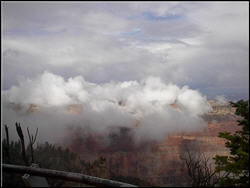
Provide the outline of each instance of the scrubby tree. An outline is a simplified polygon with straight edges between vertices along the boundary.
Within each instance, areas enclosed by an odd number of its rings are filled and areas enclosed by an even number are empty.
[[[190,181],[192,187],[213,187],[217,184],[218,180],[218,177],[214,168],[213,167],[213,162],[210,157],[200,150],[201,147],[199,143],[195,142],[189,142],[185,143],[185,141],[182,145],[180,158],[184,161]]]
[[[236,114],[242,118],[238,120],[238,126],[240,126],[241,130],[236,132],[232,134],[228,132],[219,133],[219,137],[226,139],[226,146],[231,151],[229,156],[215,156],[216,166],[216,171],[222,175],[219,180],[219,186],[249,186],[249,101],[241,100],[235,103],[231,101],[231,105],[236,108]]]

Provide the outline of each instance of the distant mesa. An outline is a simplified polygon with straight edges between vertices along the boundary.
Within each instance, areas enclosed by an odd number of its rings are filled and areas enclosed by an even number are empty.
[[[125,102],[121,100],[118,102],[119,106],[125,106]]]
[[[231,106],[229,103],[219,104],[221,103],[216,103],[216,101],[212,100],[207,101],[209,102],[212,107],[213,110],[210,112],[208,113],[211,114],[218,114],[222,115],[231,114],[235,114],[236,108]]]
[[[216,103],[216,101],[214,100],[209,100],[207,101],[211,104],[209,105],[215,105]]]
[[[38,105],[34,104],[30,104],[30,105],[26,112],[29,114],[31,113],[40,112],[40,107]]]
[[[175,109],[180,109],[180,107],[178,105],[176,100],[175,99],[174,103],[173,103],[169,105]]]
[[[67,106],[67,111],[71,114],[82,114],[83,112],[83,108],[81,104],[74,104]]]
[[[140,120],[136,120],[136,124],[135,125],[136,127],[140,126],[141,123]]]

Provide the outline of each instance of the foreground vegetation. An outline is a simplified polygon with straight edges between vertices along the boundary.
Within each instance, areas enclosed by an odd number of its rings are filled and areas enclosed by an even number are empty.
[[[218,185],[223,186],[240,186],[240,187],[244,186],[249,187],[249,101],[241,100],[235,103],[231,102],[232,106],[237,108],[235,113],[242,118],[238,121],[238,125],[242,129],[234,134],[228,132],[220,133],[219,137],[223,138],[227,140],[226,147],[230,149],[230,156],[215,156],[216,164],[216,172],[223,175],[220,177]]]
[[[144,186],[148,185],[147,183],[139,179],[140,178],[130,177],[118,176],[109,172],[107,166],[107,162],[104,157],[100,157],[92,162],[86,161],[81,159],[76,153],[72,152],[68,149],[46,142],[42,144],[38,144],[36,148],[33,147],[36,136],[30,135],[29,133],[30,141],[28,147],[24,147],[24,140],[20,124],[16,123],[17,130],[20,140],[16,142],[13,141],[9,142],[8,135],[8,129],[5,125],[6,135],[7,133],[6,139],[4,139],[2,143],[3,149],[2,162],[6,164],[26,165],[27,167],[33,163],[39,164],[40,168],[45,168],[85,174],[95,176],[102,178],[110,179],[120,181],[127,183]],[[21,187],[25,186],[22,180],[22,174],[6,173],[3,172],[3,186],[10,186]],[[53,187],[70,186],[87,186],[80,183],[70,182],[48,178],[47,178],[49,185]]]
[[[236,131],[234,134],[227,132],[221,132],[219,135],[220,138],[224,138],[226,142],[225,146],[230,150],[230,156],[224,156],[216,155],[213,162],[215,162],[215,170],[212,166],[211,160],[203,153],[196,153],[192,152],[188,147],[186,151],[181,157],[185,162],[186,166],[188,170],[188,174],[191,180],[192,187],[212,187],[223,186],[244,187],[249,187],[249,101],[241,100],[235,103],[231,101],[231,105],[237,109],[235,114],[241,118],[238,122],[238,126],[241,127],[240,131]],[[193,144],[192,148],[195,146]]]

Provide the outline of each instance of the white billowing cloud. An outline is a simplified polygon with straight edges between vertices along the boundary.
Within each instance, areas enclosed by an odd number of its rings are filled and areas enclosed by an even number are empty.
[[[18,86],[13,86],[8,90],[3,92],[3,124],[13,124],[13,121],[19,121],[25,124],[30,124],[35,127],[39,127],[41,136],[45,140],[54,141],[62,136],[66,127],[70,125],[79,126],[88,126],[97,131],[104,132],[109,127],[116,127],[124,126],[133,128],[136,134],[136,139],[141,140],[148,138],[158,140],[170,133],[181,131],[185,131],[200,130],[205,127],[205,123],[200,116],[207,113],[211,108],[205,97],[199,91],[190,89],[186,86],[181,88],[171,83],[166,83],[157,77],[149,77],[140,81],[111,82],[102,84],[91,83],[86,81],[82,76],[73,77],[66,80],[62,77],[49,72],[44,72],[43,74],[33,79],[23,79]],[[10,104],[17,104],[22,105],[27,109],[31,103],[39,106],[41,110],[39,113],[25,114],[25,108],[22,113],[13,109]],[[82,105],[83,109],[83,114],[71,114],[67,112],[67,105],[76,104]],[[135,126],[138,121],[141,123],[138,127]],[[177,105],[177,108],[173,108],[172,105]]]
[[[209,108],[206,104],[206,102],[200,95],[200,94],[195,91],[189,89],[184,87],[183,90],[183,91],[178,97],[178,103],[186,109],[190,114],[197,115],[201,115],[207,112],[208,112]],[[200,108],[200,106],[203,106],[203,108]],[[196,100],[193,100],[194,99]]]
[[[62,77],[55,76],[52,74],[46,72],[45,74],[44,74],[39,78],[33,81],[31,80],[27,80],[23,82],[20,83],[20,88],[15,87],[15,86],[11,88],[8,92],[9,94],[9,98],[10,102],[21,103],[27,104],[28,103],[38,104],[51,105],[53,106],[67,104],[71,103],[71,99],[70,98],[66,93],[64,87],[65,89],[65,83]]]

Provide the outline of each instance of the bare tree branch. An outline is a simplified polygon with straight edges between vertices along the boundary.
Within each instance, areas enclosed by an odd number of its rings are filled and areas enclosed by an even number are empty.
[[[5,126],[6,138],[6,147],[5,147],[7,158],[7,162],[10,163],[10,159],[9,146],[9,137],[8,126],[7,125],[3,125]]]
[[[22,147],[22,153],[23,159],[26,165],[28,166],[29,164],[26,156],[25,147],[24,138],[23,133],[21,127],[19,122],[19,125],[16,121],[16,130],[20,139]]]
[[[36,140],[37,135],[38,131],[38,128],[36,129],[35,138],[32,136],[34,135],[30,136],[29,128],[27,126],[27,130],[29,138],[30,143],[31,157],[31,162],[34,163],[34,153],[33,146]]]
[[[192,182],[191,182],[193,187],[210,187],[215,186],[218,181],[218,177],[216,173],[215,169],[212,168],[212,166],[210,158],[205,155],[206,154],[199,152],[201,151],[190,150],[187,145],[185,145],[183,155],[182,153],[181,159],[184,160],[187,168],[188,174],[190,177]]]

